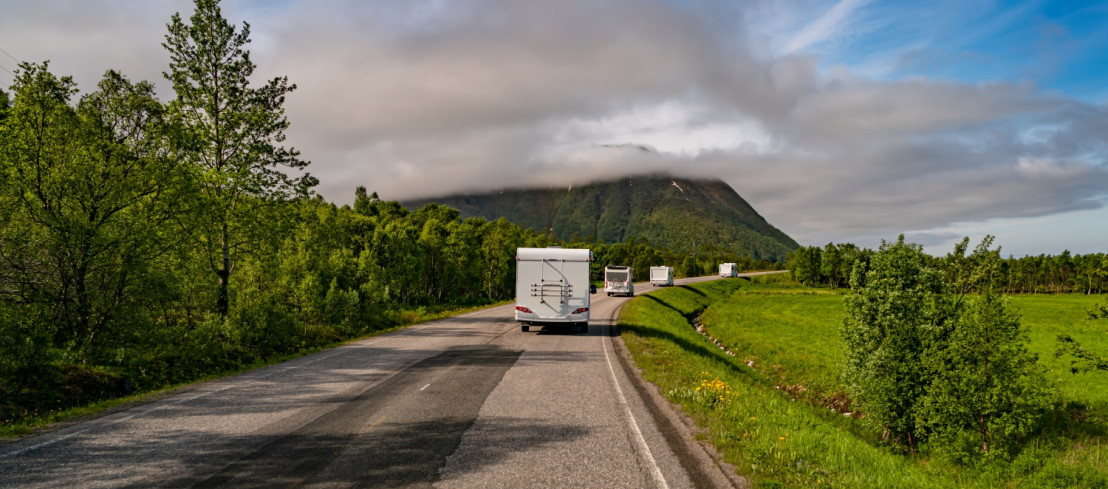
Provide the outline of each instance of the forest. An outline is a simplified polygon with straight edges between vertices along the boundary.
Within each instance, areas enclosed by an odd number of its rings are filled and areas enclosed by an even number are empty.
[[[1007,294],[1074,293],[1091,294],[1100,294],[1108,291],[1108,253],[1071,254],[1068,250],[1058,255],[1045,255],[1017,257],[1011,256],[1001,259],[996,283],[1000,291]],[[796,280],[804,285],[815,286],[821,285],[833,288],[850,287],[849,278],[855,263],[860,261],[867,264],[875,251],[849,243],[829,243],[824,246],[801,246],[788,256],[787,266]],[[943,270],[947,280],[952,280],[961,261],[956,251],[939,257],[927,255],[928,265]],[[963,249],[967,247],[964,243],[959,245]]]
[[[672,264],[684,276],[713,272],[718,261],[734,261],[750,269],[776,266],[719,249],[692,255],[675,253],[632,238],[623,243],[564,242],[502,220],[460,219],[457,209],[431,204],[411,210],[358,186],[352,206],[329,203],[312,190],[317,183],[297,149],[283,145],[289,122],[284,113],[284,98],[297,88],[283,76],[252,86],[248,23],[237,29],[222,17],[217,0],[198,0],[192,18],[172,17],[163,45],[172,59],[165,75],[176,96],[167,102],[157,99],[153,82],[134,80],[108,69],[95,89],[83,93],[71,77],[52,73],[49,62],[21,63],[10,89],[0,95],[0,426],[40,423],[70,408],[201,379],[296,355],[415,321],[450,309],[496,303],[514,297],[515,248],[557,245],[592,248],[596,281],[606,263],[633,265],[638,280],[645,280],[650,265]]]

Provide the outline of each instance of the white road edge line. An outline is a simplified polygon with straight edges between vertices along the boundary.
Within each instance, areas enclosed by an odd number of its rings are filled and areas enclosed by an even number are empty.
[[[651,468],[651,474],[657,486],[664,489],[668,489],[668,485],[659,467],[650,450],[631,410],[620,385],[610,358],[607,345],[603,343],[605,338],[611,339],[611,336],[601,336],[602,347],[613,383],[619,396],[619,402],[624,412],[626,418],[635,435],[634,440],[645,456]]]

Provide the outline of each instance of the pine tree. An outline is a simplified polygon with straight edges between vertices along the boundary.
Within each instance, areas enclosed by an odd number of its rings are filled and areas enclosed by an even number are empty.
[[[280,167],[302,171],[310,163],[299,159],[299,151],[281,146],[288,123],[283,110],[285,96],[296,89],[285,77],[276,77],[257,89],[249,84],[255,67],[245,46],[249,43],[249,24],[244,23],[239,32],[222,16],[218,0],[196,0],[194,13],[187,25],[177,13],[172,17],[163,47],[171,54],[170,71],[163,74],[173,85],[177,97],[169,106],[184,132],[180,142],[188,151],[188,160],[200,189],[201,215],[197,216],[200,240],[206,250],[210,267],[218,279],[217,310],[222,317],[228,312],[230,278],[238,254],[249,248],[252,239],[263,234],[255,207],[259,203],[305,195],[318,182],[308,174],[293,178]]]

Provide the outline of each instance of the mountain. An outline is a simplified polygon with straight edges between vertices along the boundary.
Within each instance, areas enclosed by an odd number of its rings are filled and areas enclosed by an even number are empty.
[[[631,237],[648,239],[650,243],[679,251],[691,252],[709,246],[738,255],[783,262],[786,255],[798,247],[797,242],[770,224],[727,184],[719,179],[697,180],[660,175],[628,177],[566,188],[513,189],[479,194],[464,194],[402,202],[406,206],[414,209],[433,202],[458,209],[463,218],[480,217],[492,220],[502,217],[538,232],[553,231],[556,236],[563,239],[594,237],[608,243],[622,242]]]

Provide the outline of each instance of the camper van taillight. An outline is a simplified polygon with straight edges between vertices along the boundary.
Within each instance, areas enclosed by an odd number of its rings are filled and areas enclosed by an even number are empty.
[[[582,307],[584,308],[579,308],[575,310],[574,310],[572,314],[580,314],[588,311],[588,307]]]
[[[525,313],[532,313],[532,312],[529,308],[522,306],[517,306],[514,308],[518,311]]]

